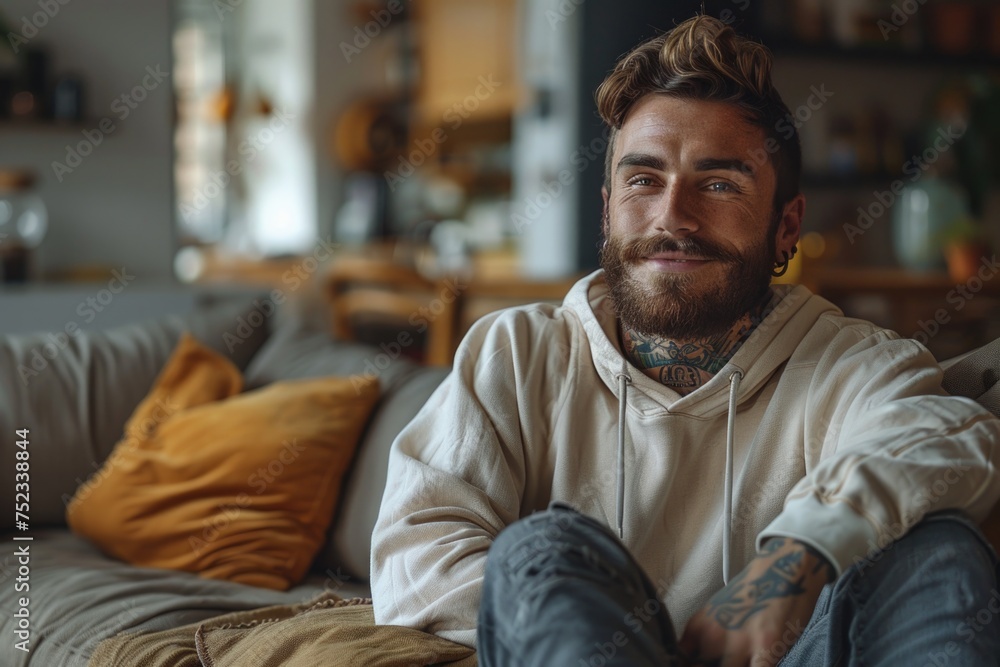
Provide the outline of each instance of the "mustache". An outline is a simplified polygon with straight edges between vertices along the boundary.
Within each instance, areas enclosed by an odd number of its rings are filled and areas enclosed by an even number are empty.
[[[741,262],[742,258],[711,241],[691,237],[679,239],[675,237],[663,236],[654,236],[626,242],[615,239],[609,239],[609,246],[618,246],[619,255],[622,260],[628,262],[638,261],[657,253],[666,252],[678,252],[713,260],[732,262]]]

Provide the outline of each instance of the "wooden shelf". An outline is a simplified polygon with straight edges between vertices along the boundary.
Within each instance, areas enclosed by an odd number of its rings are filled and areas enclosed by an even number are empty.
[[[887,295],[933,293],[946,293],[957,286],[944,271],[917,272],[899,268],[841,267],[830,267],[812,267],[803,273],[802,282],[815,292],[821,294],[838,293],[877,293]],[[982,291],[992,294],[1000,294],[1000,281],[984,281]]]
[[[28,120],[8,119],[0,119],[0,132],[6,133],[15,132],[50,133],[78,133],[83,130],[92,130],[98,128],[103,119],[97,118],[89,118],[81,121],[58,121],[50,119],[32,119]],[[111,136],[107,134],[102,136]]]

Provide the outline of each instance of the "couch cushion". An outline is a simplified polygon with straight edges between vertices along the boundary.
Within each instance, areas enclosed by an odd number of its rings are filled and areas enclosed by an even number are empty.
[[[967,397],[977,401],[996,416],[1000,417],[1000,338],[986,345],[956,358],[940,362],[944,371],[943,388],[953,395]]]
[[[378,377],[382,396],[370,419],[347,477],[330,533],[314,564],[314,569],[347,580],[368,579],[371,536],[377,517],[386,478],[389,449],[396,436],[415,415],[448,373],[448,368],[420,366],[392,350],[332,340],[327,332],[299,319],[289,318],[277,329],[248,367],[245,378],[247,388],[259,387],[279,380],[334,375],[372,374]]]
[[[343,478],[378,394],[377,381],[330,377],[279,382],[241,394],[242,376],[232,363],[186,334],[152,389],[129,420],[125,435],[100,471],[79,489],[66,510],[70,527],[109,554],[133,564],[184,570],[206,577],[283,590],[301,580],[320,547],[330,523]]]
[[[269,335],[269,326],[251,302],[219,305],[184,316],[170,316],[104,332],[78,331],[74,336],[46,334],[8,336],[0,339],[0,433],[12,434],[19,429],[30,429],[30,479],[34,492],[31,497],[31,526],[64,525],[65,504],[81,483],[101,465],[123,433],[124,424],[149,389],[178,342],[182,332],[189,331],[208,346],[231,359],[242,371]],[[0,459],[14,461],[14,438],[4,437],[0,439]],[[8,508],[14,504],[14,484],[1,484],[0,501]],[[13,512],[0,518],[0,531],[13,528]],[[247,325],[255,311],[254,323],[261,322],[257,327]]]
[[[30,607],[32,635],[31,651],[27,653],[13,648],[15,620],[11,612],[0,616],[0,634],[9,639],[0,646],[0,665],[12,667],[85,667],[91,653],[99,642],[122,631],[159,631],[197,622],[226,613],[306,601],[327,589],[343,597],[369,596],[370,592],[363,586],[315,575],[286,593],[231,582],[205,579],[186,572],[138,567],[108,558],[85,540],[73,535],[66,529],[32,530],[31,554]],[[0,559],[0,609],[13,610],[18,608],[16,599],[26,593],[14,591],[18,565],[12,549]],[[9,534],[0,538],[11,545]]]
[[[448,369],[430,366],[408,377],[405,381],[392,388],[383,397],[360,445],[334,520],[331,534],[317,561],[319,565],[368,581],[370,574],[370,553],[372,536],[386,482],[389,453],[392,444],[399,432],[410,422],[447,375]]]

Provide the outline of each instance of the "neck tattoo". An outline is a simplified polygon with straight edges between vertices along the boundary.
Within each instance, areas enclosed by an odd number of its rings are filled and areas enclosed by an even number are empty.
[[[667,337],[646,335],[620,324],[621,337],[626,355],[632,364],[642,370],[644,374],[684,395],[695,390],[707,382],[726,365],[770,310],[771,291],[767,295],[758,307],[739,318],[731,328],[719,334],[700,339],[680,340]]]

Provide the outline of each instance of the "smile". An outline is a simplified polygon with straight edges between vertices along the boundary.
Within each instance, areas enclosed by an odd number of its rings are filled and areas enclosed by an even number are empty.
[[[680,273],[694,271],[706,265],[712,261],[708,259],[669,257],[654,256],[643,260],[644,264],[655,271]]]

